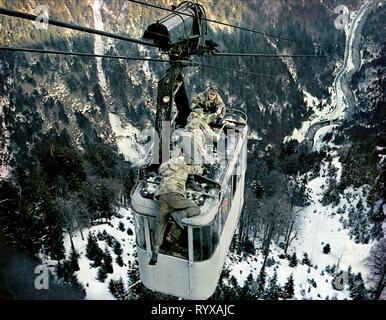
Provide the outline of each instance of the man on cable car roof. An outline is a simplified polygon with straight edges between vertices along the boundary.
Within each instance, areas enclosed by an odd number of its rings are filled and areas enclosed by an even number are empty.
[[[200,209],[196,203],[186,197],[186,182],[189,174],[201,175],[203,171],[201,166],[188,165],[185,160],[184,156],[176,156],[178,157],[173,157],[161,165],[159,169],[159,172],[161,176],[161,183],[155,195],[159,198],[160,206],[155,229],[152,257],[149,263],[151,265],[157,264],[159,249],[163,242],[164,235],[170,215],[172,215],[174,219],[178,224],[182,217],[193,217],[200,214]]]
[[[207,117],[204,113],[202,109],[194,109],[191,113],[188,119],[188,122],[185,129],[181,134],[179,143],[177,149],[182,149],[187,159],[187,164],[199,165],[203,165],[202,157],[206,155],[205,145],[206,139],[213,140],[211,141],[218,142],[220,139],[220,135],[213,131],[211,127],[205,122]]]
[[[205,116],[205,122],[208,124],[217,124],[224,117],[226,110],[225,105],[216,87],[210,84],[209,88],[192,99],[192,110],[199,109],[203,109]]]

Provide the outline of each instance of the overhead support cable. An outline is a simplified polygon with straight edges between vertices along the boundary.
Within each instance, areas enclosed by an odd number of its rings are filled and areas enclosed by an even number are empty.
[[[238,73],[247,74],[263,77],[273,78],[277,78],[277,76],[260,73],[253,72],[249,71],[245,71],[243,70],[230,68],[218,66],[203,64],[195,62],[193,62],[192,61],[191,66],[195,67],[196,66],[221,70],[230,71]]]
[[[137,44],[146,46],[157,47],[156,45],[151,43],[136,39],[123,35],[116,34],[79,25],[59,20],[50,18],[48,18],[47,21],[48,24],[64,28],[92,34],[125,41]],[[38,21],[38,16],[31,14],[19,11],[8,9],[0,6],[0,14],[26,20],[34,21]]]
[[[323,58],[330,57],[327,55],[320,55],[300,54],[275,54],[255,53],[213,53],[214,56],[233,57],[259,57],[268,58],[283,57],[304,58]]]
[[[65,51],[61,51],[41,49],[28,48],[14,47],[8,47],[0,46],[0,50],[6,51],[19,52],[35,53],[52,54],[56,55],[75,56],[88,57],[99,58],[118,59],[122,60],[143,61],[147,61],[167,63],[175,63],[176,61],[158,59],[148,58],[137,57],[133,57],[114,55],[108,55],[88,53],[79,52]]]

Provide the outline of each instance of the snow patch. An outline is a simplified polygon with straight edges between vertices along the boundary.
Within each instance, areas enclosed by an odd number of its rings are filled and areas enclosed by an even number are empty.
[[[109,112],[109,119],[111,127],[116,139],[116,143],[119,149],[120,153],[124,155],[125,159],[135,165],[139,166],[141,163],[141,155],[144,153],[139,144],[137,143],[136,138],[140,131],[129,123],[123,125],[121,121],[117,115]]]

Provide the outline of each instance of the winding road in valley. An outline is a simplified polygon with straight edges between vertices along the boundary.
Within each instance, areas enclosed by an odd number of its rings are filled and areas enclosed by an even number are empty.
[[[330,113],[320,118],[314,123],[310,127],[306,135],[306,140],[310,147],[315,149],[319,141],[315,141],[318,136],[318,131],[328,126],[332,126],[334,122],[340,121],[351,112],[352,108],[355,104],[355,98],[350,85],[351,77],[357,72],[361,65],[360,45],[363,28],[370,13],[379,5],[384,5],[384,1],[374,0],[367,0],[361,7],[354,18],[347,33],[345,51],[344,62],[335,79],[333,85],[335,92],[335,96],[333,100],[333,107]]]

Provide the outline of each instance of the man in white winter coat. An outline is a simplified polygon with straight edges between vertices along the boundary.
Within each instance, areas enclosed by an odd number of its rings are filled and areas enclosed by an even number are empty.
[[[200,214],[200,210],[197,204],[186,197],[186,187],[185,187],[188,176],[191,174],[202,175],[202,167],[189,165],[185,161],[184,156],[178,156],[170,159],[159,167],[159,172],[161,176],[161,182],[158,190],[155,196],[159,197],[160,207],[155,229],[153,249],[152,257],[149,263],[150,265],[154,265],[157,263],[159,250],[160,246],[162,245],[165,231],[170,215],[177,210],[178,214],[183,216],[190,217],[196,216]]]

